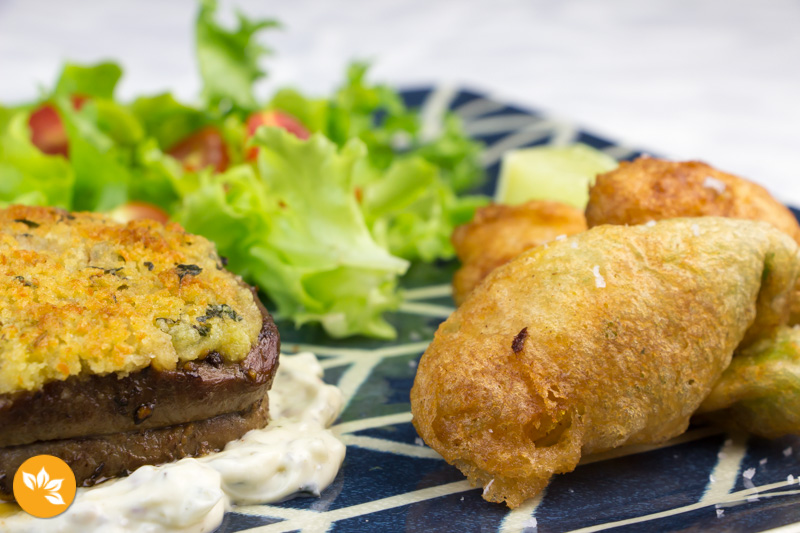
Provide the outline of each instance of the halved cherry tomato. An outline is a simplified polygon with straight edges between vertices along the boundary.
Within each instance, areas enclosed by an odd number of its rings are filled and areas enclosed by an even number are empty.
[[[31,142],[43,152],[50,155],[61,155],[68,158],[69,153],[68,138],[62,121],[55,108],[52,104],[44,104],[32,112],[29,118],[29,126],[31,130]],[[74,109],[80,110],[88,98],[81,95],[73,95],[71,99]]]
[[[302,140],[308,139],[310,134],[303,124],[291,115],[282,111],[271,110],[267,111],[260,111],[253,114],[247,119],[247,137],[250,138],[260,126],[272,126],[282,128]],[[247,151],[247,160],[255,160],[258,152],[258,147],[252,147]]]
[[[196,171],[209,166],[214,167],[215,172],[224,172],[230,163],[227,148],[221,134],[215,127],[207,126],[197,131],[170,148],[167,153],[182,162],[185,169],[192,171]]]
[[[133,220],[150,219],[166,224],[170,216],[164,210],[152,204],[139,201],[132,201],[119,206],[107,214],[114,220],[121,223],[126,223]]]

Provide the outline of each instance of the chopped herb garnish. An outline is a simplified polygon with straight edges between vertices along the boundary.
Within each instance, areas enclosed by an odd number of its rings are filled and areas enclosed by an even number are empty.
[[[212,366],[216,368],[220,368],[222,366],[223,362],[221,355],[217,352],[211,352],[205,357],[204,361]]]
[[[210,331],[210,327],[205,325],[192,325],[193,328],[198,331],[199,335],[203,337],[207,336]]]
[[[112,274],[123,279],[127,279],[125,277],[120,275],[120,271],[122,271],[124,267],[112,268],[104,268],[102,267],[89,265],[88,268],[102,270],[104,274]]]
[[[22,223],[26,225],[30,228],[37,228],[41,225],[40,224],[26,219],[15,219],[15,223],[16,222]]]
[[[117,290],[124,290],[129,288],[129,286],[127,284],[123,284],[119,286],[118,285]]]
[[[154,268],[154,264],[152,263],[153,262],[147,261],[143,263],[149,271],[152,271]]]
[[[228,318],[235,321],[242,321],[242,317],[232,308],[226,304],[219,304],[221,305],[212,304],[207,307],[205,315],[199,316],[195,319],[199,322],[203,323],[212,318]]]
[[[192,264],[179,264],[175,266],[178,272],[179,280],[179,284],[182,283],[183,278],[188,275],[195,276],[199,275],[202,271],[202,268],[196,265]]]
[[[212,304],[207,307],[206,314],[206,318],[220,317],[221,318],[227,317],[235,321],[241,321],[242,317],[237,314],[235,310],[226,304],[219,304],[221,305]]]
[[[26,279],[22,276],[17,276],[13,279],[20,281],[24,286],[28,287],[32,287],[33,285],[34,284],[29,281],[25,280]]]

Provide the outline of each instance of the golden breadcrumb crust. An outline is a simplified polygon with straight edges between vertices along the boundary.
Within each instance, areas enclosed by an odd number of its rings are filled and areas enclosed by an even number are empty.
[[[179,225],[143,220],[121,225],[100,214],[72,213],[54,208],[13,206],[0,211],[0,393],[37,389],[47,382],[82,374],[127,374],[151,366],[156,370],[173,369],[180,363],[200,358],[213,351],[234,362],[247,356],[261,329],[262,317],[251,292],[238,277],[225,270],[213,244],[204,238],[186,233]]]

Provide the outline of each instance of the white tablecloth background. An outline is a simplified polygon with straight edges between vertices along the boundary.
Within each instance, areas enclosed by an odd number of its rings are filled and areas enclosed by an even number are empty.
[[[273,1],[240,0],[221,3],[226,20],[233,20],[232,4],[251,14],[276,16],[286,28],[264,37],[277,53],[266,63],[271,77],[260,87],[263,96],[275,87],[290,84],[314,93],[326,93],[339,83],[348,59],[363,58],[374,60],[373,78],[401,86],[440,83],[463,85],[566,119],[625,143],[676,158],[697,158],[760,182],[783,200],[800,206],[800,3],[796,0],[610,0],[596,1],[494,0],[305,0]],[[197,95],[199,84],[193,59],[192,28],[196,3],[191,0],[94,0],[46,1],[0,0],[0,102],[24,101],[53,80],[63,60],[89,61],[116,57],[127,69],[119,94],[124,97],[170,89],[186,99]]]

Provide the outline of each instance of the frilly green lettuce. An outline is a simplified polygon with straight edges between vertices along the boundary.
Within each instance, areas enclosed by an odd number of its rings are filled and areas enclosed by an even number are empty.
[[[15,203],[34,205],[53,205],[66,208],[71,207],[75,182],[75,175],[72,167],[65,159],[44,154],[32,144],[28,122],[30,114],[28,110],[20,110],[9,114],[4,128],[0,135],[0,207]]]
[[[252,20],[239,13],[237,28],[226,29],[216,21],[216,1],[202,0],[196,23],[196,50],[203,86],[199,106],[179,102],[169,93],[141,97],[124,104],[113,97],[123,69],[110,62],[89,66],[66,64],[52,91],[36,102],[12,108],[0,107],[0,206],[17,203],[58,206],[74,210],[109,211],[129,201],[145,201],[161,207],[190,231],[209,237],[229,259],[231,269],[260,287],[283,315],[299,324],[320,323],[329,335],[339,337],[360,334],[390,339],[395,333],[382,314],[399,306],[398,280],[412,260],[432,261],[453,256],[450,236],[455,225],[468,221],[485,197],[463,197],[456,194],[478,183],[483,175],[478,160],[480,145],[467,138],[456,117],[449,114],[441,137],[423,140],[418,112],[407,108],[398,93],[385,85],[367,83],[367,63],[353,63],[348,69],[344,85],[328,98],[310,98],[293,89],[280,89],[266,105],[253,93],[254,82],[264,75],[258,60],[268,51],[255,40],[262,30],[278,25],[272,20]],[[189,170],[166,152],[203,127],[216,127],[227,147],[230,167],[222,174]],[[68,157],[44,154],[31,142],[30,113],[42,104],[55,107],[69,144]],[[304,142],[282,130],[263,127],[249,140],[247,122],[252,112],[271,109],[289,113],[314,134]],[[257,162],[249,160],[251,147],[258,147]]]
[[[354,138],[341,149],[318,133],[305,142],[278,128],[261,128],[252,141],[259,148],[258,173],[252,167],[238,166],[219,176],[201,175],[193,190],[186,192],[176,217],[190,231],[200,233],[215,241],[221,253],[229,257],[231,267],[261,287],[277,305],[279,314],[294,319],[295,323],[320,322],[330,336],[339,337],[360,334],[384,338],[393,338],[395,331],[381,316],[399,304],[396,288],[397,278],[409,267],[407,262],[392,255],[373,239],[357,201],[353,185],[356,175],[368,164],[364,144]]]
[[[201,76],[203,80],[203,97],[209,106],[218,108],[233,107],[248,110],[257,109],[257,103],[252,90],[254,82],[265,75],[259,64],[259,59],[269,51],[258,43],[254,37],[259,32],[265,29],[279,26],[275,20],[253,20],[238,12],[238,28],[234,31],[227,30],[218,24],[215,18],[217,4],[216,0],[202,0],[195,28],[196,36],[196,53]]]

